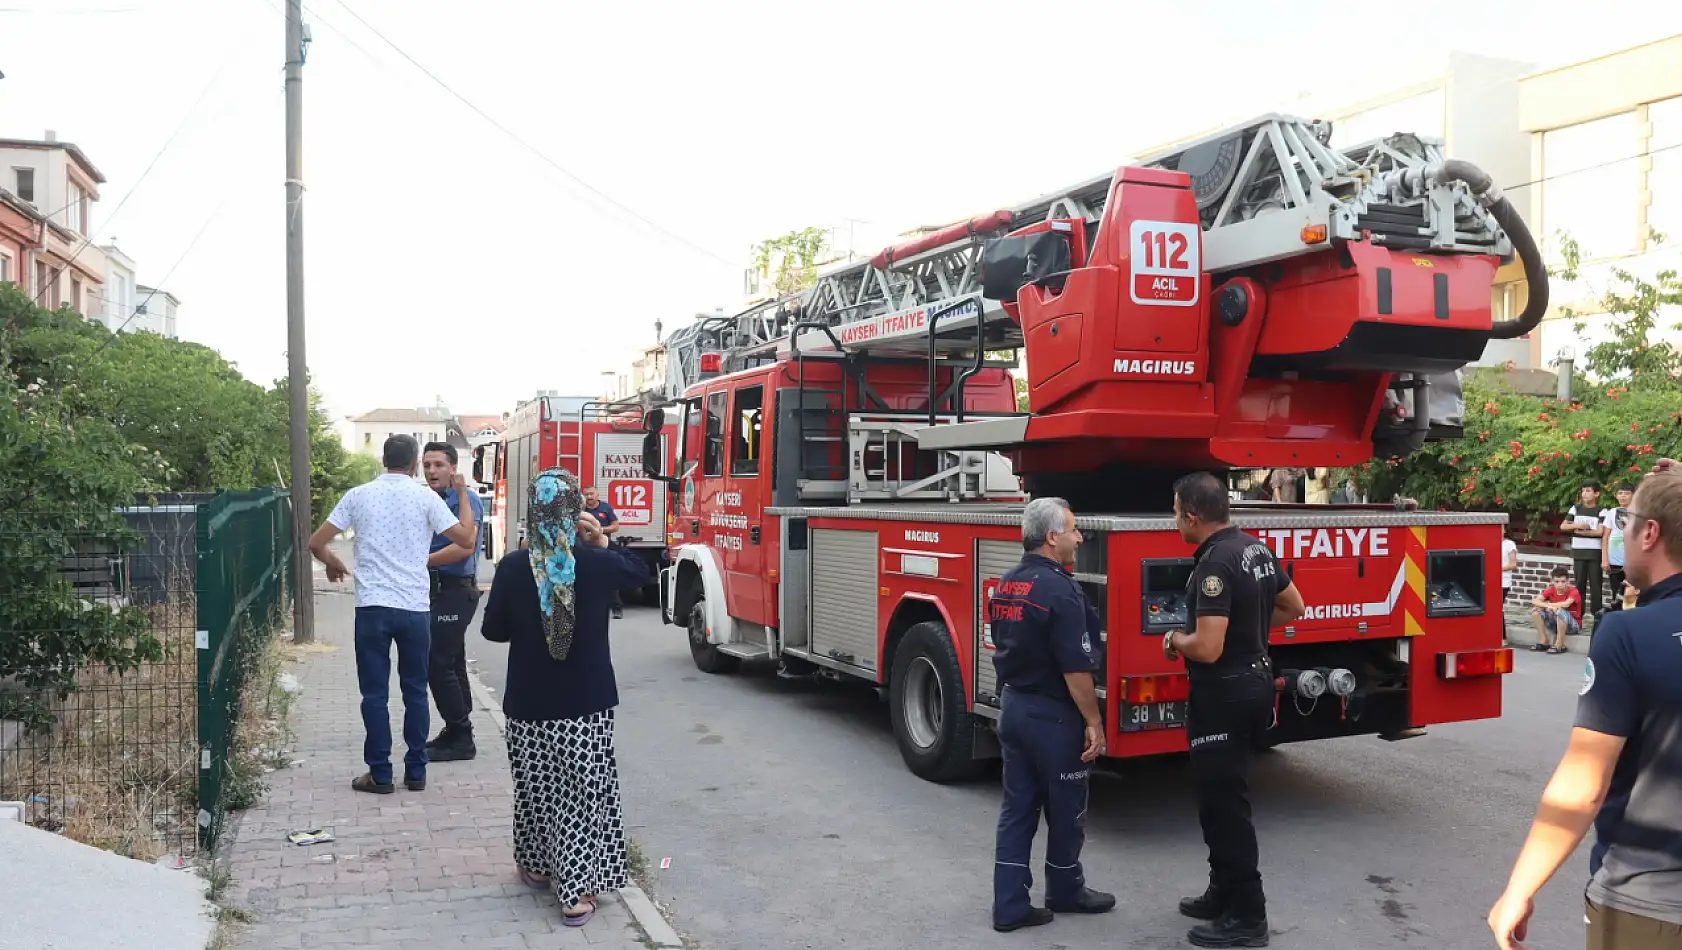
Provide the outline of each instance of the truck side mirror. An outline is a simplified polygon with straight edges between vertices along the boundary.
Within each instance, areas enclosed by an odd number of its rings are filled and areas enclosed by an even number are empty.
[[[646,433],[643,440],[642,455],[642,465],[644,473],[647,477],[664,480],[663,449],[664,445],[662,433],[657,429]]]
[[[473,456],[472,477],[475,482],[483,483],[485,480],[483,476],[484,446],[480,446],[473,450]]]
[[[646,433],[660,433],[664,426],[664,411],[660,408],[653,408],[644,414],[642,422],[642,431]]]

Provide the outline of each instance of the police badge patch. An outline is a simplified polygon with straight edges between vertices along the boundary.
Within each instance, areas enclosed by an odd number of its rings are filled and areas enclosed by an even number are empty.
[[[1083,632],[1081,640],[1081,645],[1084,653],[1091,655],[1092,650],[1092,646],[1089,632]]]
[[[1219,596],[1224,591],[1224,584],[1218,575],[1210,574],[1203,579],[1201,586],[1201,590],[1206,596],[1213,597]]]
[[[1586,659],[1585,664],[1583,682],[1579,689],[1579,696],[1586,695],[1593,687],[1595,680],[1595,667],[1592,659]]]

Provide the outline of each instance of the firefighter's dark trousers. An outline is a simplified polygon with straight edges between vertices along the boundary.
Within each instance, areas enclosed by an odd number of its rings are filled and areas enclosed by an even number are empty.
[[[1084,724],[1073,702],[1005,688],[998,732],[1003,761],[1003,799],[996,837],[993,920],[999,924],[1013,923],[1027,915],[1031,906],[1030,891],[1033,880],[1030,864],[1032,844],[1043,811],[1047,829],[1045,861],[1046,899],[1052,902],[1078,903],[1084,892],[1084,877],[1079,858],[1083,843],[1090,766],[1080,760],[1084,744]]]
[[[1273,719],[1275,690],[1271,673],[1262,668],[1233,673],[1217,673],[1193,681],[1189,704],[1187,729],[1192,767],[1197,785],[1200,823],[1209,854],[1210,884],[1227,897],[1232,913],[1247,920],[1265,917],[1265,900],[1258,865],[1258,846],[1248,794],[1248,778],[1253,754]]]
[[[479,591],[469,586],[439,586],[435,581],[431,599],[431,646],[428,677],[434,701],[446,728],[453,733],[471,733],[472,700],[466,668],[465,633],[476,611]]]

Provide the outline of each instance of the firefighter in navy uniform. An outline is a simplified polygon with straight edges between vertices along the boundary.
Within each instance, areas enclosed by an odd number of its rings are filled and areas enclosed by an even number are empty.
[[[1276,690],[1267,652],[1269,629],[1302,616],[1303,600],[1266,545],[1230,524],[1227,488],[1209,473],[1193,473],[1174,484],[1176,524],[1184,540],[1198,545],[1188,591],[1188,629],[1167,634],[1162,647],[1170,660],[1185,657],[1191,684],[1187,728],[1192,766],[1197,785],[1200,824],[1209,853],[1210,879],[1205,894],[1180,902],[1181,913],[1207,922],[1189,930],[1188,941],[1199,947],[1264,947],[1270,939],[1247,783],[1251,759],[1273,720]]]
[[[1115,907],[1114,896],[1086,888],[1081,862],[1090,765],[1104,750],[1104,731],[1096,695],[1098,616],[1065,565],[1072,564],[1081,537],[1066,501],[1040,497],[1027,505],[1023,515],[1024,558],[1003,576],[988,605],[1002,707],[998,733],[1003,761],[1003,799],[996,840],[993,925],[1001,933],[1051,922],[1055,913],[1103,913]],[[1047,824],[1045,907],[1031,905],[1031,849],[1042,810]]]

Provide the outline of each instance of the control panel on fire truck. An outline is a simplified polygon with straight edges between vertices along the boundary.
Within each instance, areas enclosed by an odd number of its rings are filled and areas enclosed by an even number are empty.
[[[1428,613],[1432,616],[1453,615],[1463,613],[1476,613],[1482,610],[1481,604],[1459,583],[1452,581],[1444,581],[1427,585],[1427,601]]]
[[[1142,605],[1142,633],[1159,635],[1169,630],[1183,628],[1188,620],[1188,588],[1194,564],[1193,558],[1148,560],[1143,562]]]

